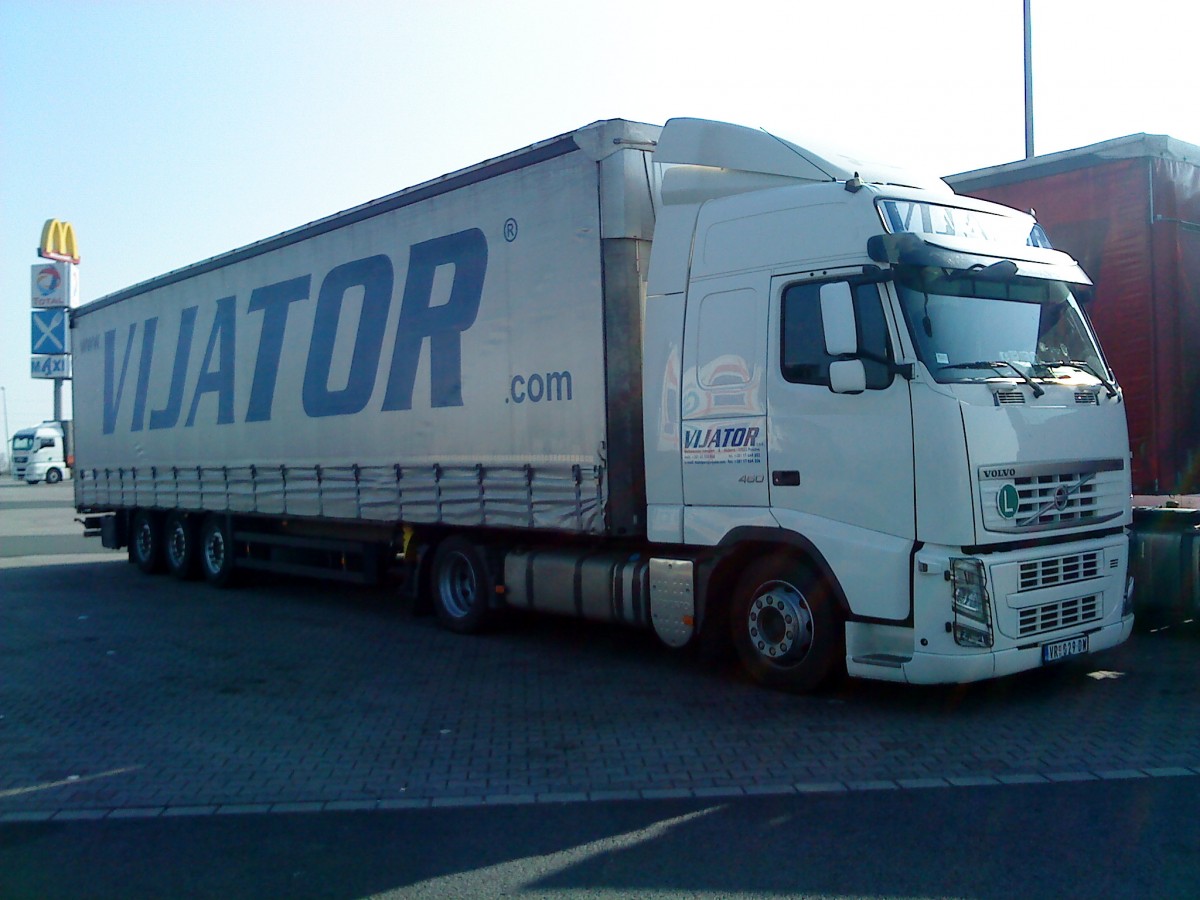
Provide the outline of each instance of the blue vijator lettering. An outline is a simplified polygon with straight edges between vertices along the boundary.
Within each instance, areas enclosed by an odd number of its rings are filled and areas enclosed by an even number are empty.
[[[435,408],[462,406],[462,334],[472,327],[478,315],[488,258],[487,241],[481,229],[468,229],[411,246],[395,338],[381,410],[411,410],[422,346],[428,339],[430,358],[430,404]],[[132,358],[136,357],[129,430],[176,428],[188,400],[184,427],[192,427],[198,419],[222,425],[236,422],[235,383],[247,373],[237,371],[238,305],[236,295],[217,299],[199,370],[188,394],[188,374],[200,306],[181,309],[169,384],[162,407],[150,409],[151,373],[159,338],[161,314],[130,324],[122,335],[115,328],[105,332],[102,340],[104,363],[102,424],[104,434],[116,432]],[[303,413],[312,418],[355,414],[367,408],[378,380],[385,333],[395,289],[393,265],[390,257],[380,254],[340,264],[325,274],[317,293],[303,377],[298,386]],[[243,315],[260,317],[259,339],[250,376],[249,397],[242,422],[262,422],[271,420],[278,384],[279,368],[293,304],[312,302],[312,274],[254,288]],[[362,300],[348,376],[343,386],[329,386],[338,330],[347,293],[361,291]],[[438,267],[454,267],[448,301],[434,305],[433,287]]]

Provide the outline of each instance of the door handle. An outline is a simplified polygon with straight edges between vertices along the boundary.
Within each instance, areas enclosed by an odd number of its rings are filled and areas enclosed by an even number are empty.
[[[801,482],[799,470],[774,470],[772,473],[772,484],[775,486],[799,486]]]

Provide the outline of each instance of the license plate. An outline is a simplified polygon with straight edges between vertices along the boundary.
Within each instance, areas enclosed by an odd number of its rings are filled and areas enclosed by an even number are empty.
[[[1075,656],[1088,653],[1089,641],[1087,634],[1043,645],[1042,650],[1043,663],[1051,663]]]

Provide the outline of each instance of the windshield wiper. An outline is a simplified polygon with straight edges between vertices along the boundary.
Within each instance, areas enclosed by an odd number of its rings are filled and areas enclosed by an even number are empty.
[[[1099,380],[1104,387],[1109,398],[1115,397],[1118,392],[1116,387],[1111,381],[1089,362],[1082,360],[1063,359],[1036,363],[1037,367],[1047,369],[1068,366],[1083,370]]]
[[[938,372],[950,368],[975,369],[997,369],[1005,367],[1016,373],[1018,377],[1031,387],[1035,397],[1041,397],[1045,392],[1029,375],[1007,360],[995,360],[993,361],[978,361],[943,365],[938,367]]]

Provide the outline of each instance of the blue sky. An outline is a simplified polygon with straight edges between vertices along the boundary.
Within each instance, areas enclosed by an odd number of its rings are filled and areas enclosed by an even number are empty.
[[[56,216],[76,225],[83,259],[79,274],[85,302],[147,278],[604,117],[657,122],[687,114],[762,127],[798,140],[809,134],[853,152],[947,174],[1015,160],[1024,154],[1022,0],[843,0],[837,3],[745,1],[736,4],[458,0],[263,0],[40,2],[0,0],[0,382],[6,389],[10,432],[51,416],[51,385],[29,379],[29,279],[42,222]],[[1198,8],[1172,0],[1103,5],[1081,0],[1033,0],[1036,137],[1038,153],[1057,151],[1136,132],[1162,133],[1200,145],[1194,62]]]

